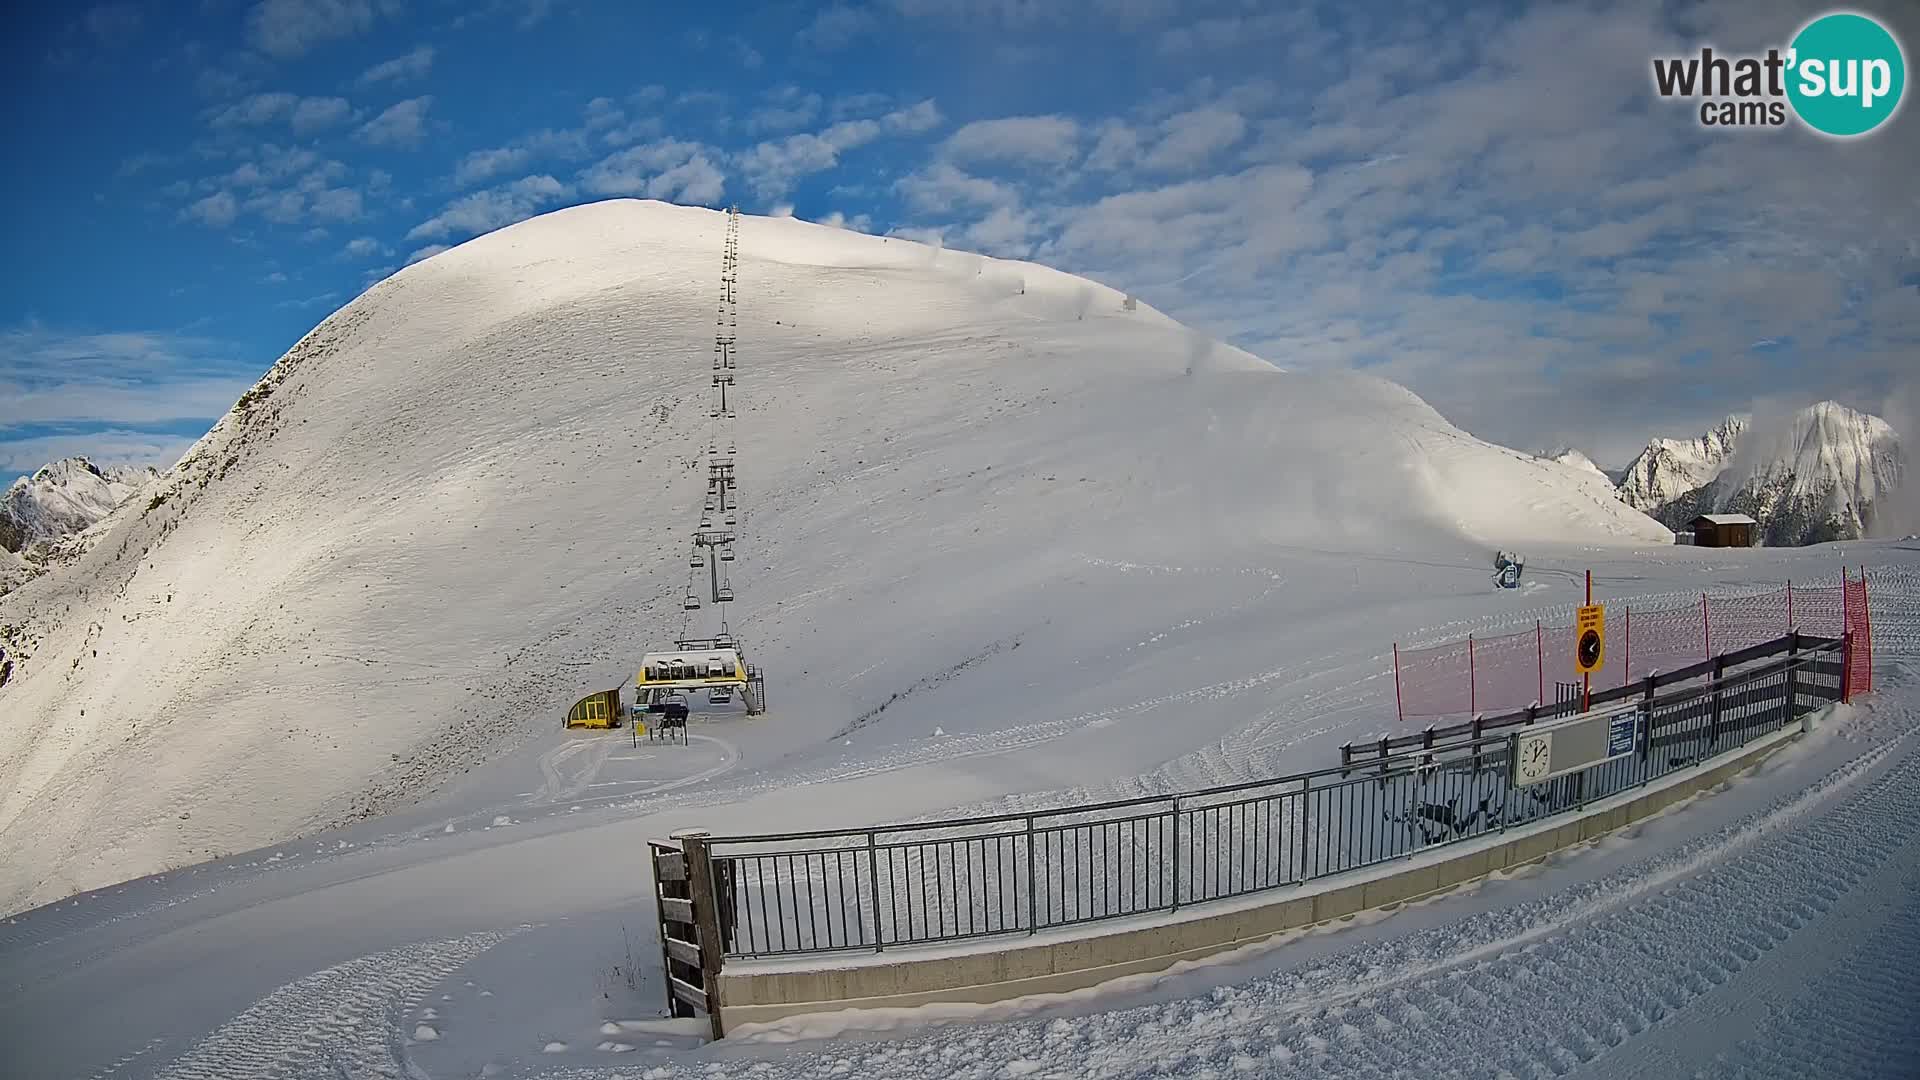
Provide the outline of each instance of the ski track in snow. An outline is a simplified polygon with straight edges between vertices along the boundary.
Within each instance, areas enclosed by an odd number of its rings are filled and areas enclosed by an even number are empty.
[[[1302,969],[1264,975],[1199,997],[1090,1015],[957,1024],[848,1045],[850,1035],[823,1028],[801,1036],[841,1036],[833,1042],[789,1045],[777,1059],[746,1051],[675,1061],[644,1073],[653,1080],[739,1076],[778,1080],[857,1075],[898,1077],[1191,1077],[1493,1077],[1509,1080],[1610,1073],[1610,1054],[1627,1064],[1638,1039],[1707,1037],[1715,1008],[1743,1004],[1753,987],[1797,984],[1799,971],[1826,971],[1783,1016],[1759,1024],[1765,1037],[1743,1043],[1701,1076],[1813,1076],[1849,1079],[1909,1075],[1918,1062],[1911,1007],[1920,948],[1920,821],[1910,811],[1920,780],[1914,709],[1904,701],[1895,715],[1862,726],[1872,748],[1809,785],[1705,837],[1541,899],[1338,954]],[[612,1080],[606,1069],[541,1073],[545,1080]],[[1832,965],[1834,955],[1873,958],[1862,969]]]
[[[403,946],[330,967],[280,988],[217,1029],[157,1075],[157,1080],[300,1080],[328,1076],[345,1078],[421,1076],[407,1065],[399,1028],[404,1012],[422,1001],[431,988],[466,962],[511,936],[511,932],[484,932],[449,940]]]

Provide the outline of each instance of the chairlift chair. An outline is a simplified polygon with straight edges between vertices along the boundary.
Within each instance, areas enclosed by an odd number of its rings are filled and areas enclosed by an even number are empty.
[[[692,554],[690,562],[691,568],[696,569],[704,568],[706,564],[703,556],[697,551]]]
[[[684,599],[683,604],[683,609],[688,611],[697,610],[702,606],[697,595],[690,592]]]
[[[707,701],[711,704],[724,704],[730,702],[732,698],[732,691],[730,687],[714,687],[709,689]]]
[[[721,548],[720,559],[723,562],[730,562],[735,561],[735,556],[733,551],[730,546]]]
[[[723,584],[718,587],[715,594],[717,602],[732,602],[734,598],[734,593],[729,584]]]

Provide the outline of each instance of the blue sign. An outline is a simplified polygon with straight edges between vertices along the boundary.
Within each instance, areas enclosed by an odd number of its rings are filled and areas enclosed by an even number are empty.
[[[1638,716],[1638,712],[1626,712],[1610,717],[1609,725],[1607,757],[1611,758],[1632,752],[1634,748]]]

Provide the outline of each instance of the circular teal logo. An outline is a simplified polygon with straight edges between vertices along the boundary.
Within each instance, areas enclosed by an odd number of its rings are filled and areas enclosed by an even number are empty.
[[[1905,87],[1905,65],[1903,51],[1891,32],[1869,16],[1839,11],[1819,17],[1802,28],[1790,44],[1787,94],[1795,112],[1803,122],[1825,135],[1851,138],[1871,131],[1889,120],[1898,109]]]

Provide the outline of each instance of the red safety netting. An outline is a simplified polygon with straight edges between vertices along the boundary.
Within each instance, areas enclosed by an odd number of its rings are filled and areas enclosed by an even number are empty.
[[[1686,667],[1778,638],[1795,629],[1813,636],[1837,638],[1850,631],[1856,646],[1846,655],[1848,696],[1871,689],[1871,642],[1865,578],[1846,578],[1844,586],[1789,587],[1765,594],[1717,597],[1705,595],[1685,606],[1608,607],[1607,653],[1591,684],[1596,688],[1616,686]],[[1509,711],[1552,702],[1554,683],[1580,680],[1574,661],[1575,632],[1572,624],[1536,625],[1532,630],[1497,636],[1477,637],[1419,649],[1395,648],[1396,691],[1401,718],[1423,718]]]

